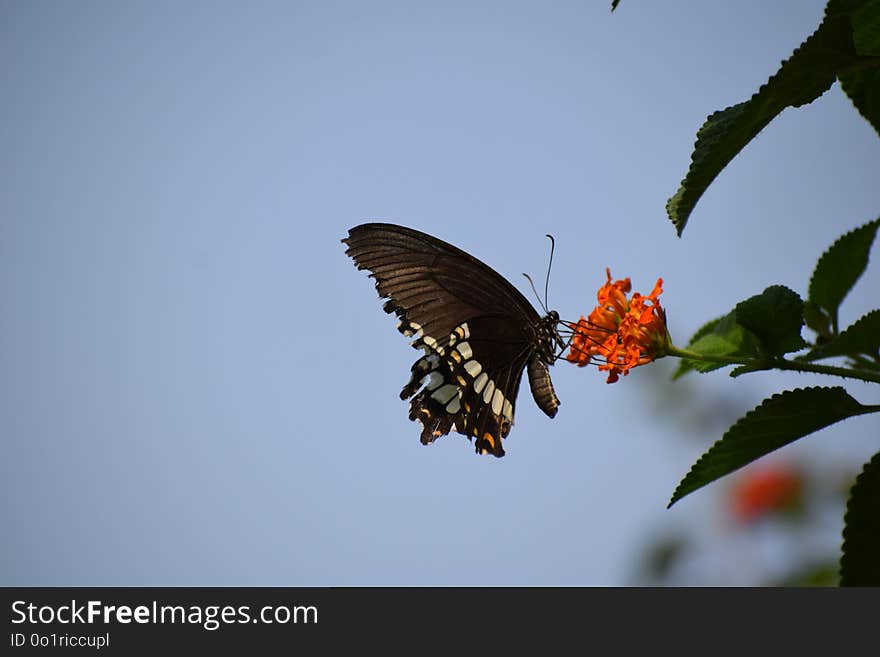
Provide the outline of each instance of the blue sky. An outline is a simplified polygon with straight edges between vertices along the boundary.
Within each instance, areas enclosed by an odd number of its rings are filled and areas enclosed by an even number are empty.
[[[639,548],[651,532],[710,518],[709,490],[664,509],[679,478],[730,422],[777,389],[832,383],[820,377],[763,373],[732,381],[721,372],[670,384],[658,363],[610,387],[597,372],[559,365],[551,370],[562,407],[551,422],[523,391],[505,459],[478,458],[457,434],[424,448],[398,394],[417,355],[395,330],[364,272],[356,272],[339,242],[349,227],[370,219],[397,222],[430,232],[476,255],[528,293],[521,271],[544,276],[548,231],[558,239],[549,302],[566,318],[589,312],[607,266],[646,293],[661,275],[672,336],[682,345],[697,327],[770,284],[783,283],[804,294],[814,261],[836,236],[878,216],[880,141],[836,86],[812,105],[784,112],[723,172],[701,201],[681,240],[665,218],[664,206],[686,170],[696,131],[708,113],[746,99],[819,24],[823,1],[623,3],[612,16],[608,2],[252,2],[5,2],[0,5],[0,300],[0,411],[4,542],[3,585],[611,585],[630,582]],[[877,416],[849,420],[789,449],[794,456],[855,468],[876,450]],[[877,305],[880,272],[875,261],[842,307],[844,324]],[[847,385],[860,401],[877,404],[876,389]]]

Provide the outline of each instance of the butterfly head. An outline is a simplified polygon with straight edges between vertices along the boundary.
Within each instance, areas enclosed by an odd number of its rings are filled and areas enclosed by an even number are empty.
[[[565,344],[563,339],[558,330],[560,319],[558,312],[554,310],[550,310],[541,320],[537,328],[538,337],[537,344],[537,352],[542,361],[548,364],[555,362],[557,349],[562,348]]]

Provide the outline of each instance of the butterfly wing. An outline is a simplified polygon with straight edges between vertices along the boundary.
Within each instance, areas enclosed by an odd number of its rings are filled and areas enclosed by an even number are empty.
[[[352,228],[344,242],[358,269],[369,269],[380,296],[388,299],[383,309],[400,317],[399,331],[416,338],[412,345],[426,352],[412,367],[411,379],[401,392],[401,398],[411,398],[410,418],[423,424],[421,440],[425,445],[453,430],[474,439],[477,452],[503,456],[502,439],[507,436],[513,423],[516,398],[523,370],[529,363],[530,381],[538,405],[552,418],[558,405],[545,363],[541,358],[540,341],[551,340],[539,315],[521,293],[497,272],[460,249],[424,233],[392,224],[371,223]]]

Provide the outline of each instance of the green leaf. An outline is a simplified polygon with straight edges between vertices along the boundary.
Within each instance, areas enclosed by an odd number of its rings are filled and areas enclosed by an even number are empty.
[[[756,340],[752,334],[736,322],[736,314],[732,311],[723,317],[712,321],[703,326],[695,335],[693,341],[688,345],[687,350],[706,356],[753,358],[759,357]],[[688,368],[704,373],[728,366],[727,364],[700,361],[696,360],[687,360]]]
[[[707,356],[734,357],[747,355],[742,352],[742,345],[747,337],[742,327],[734,325],[733,329],[725,335],[711,334],[704,336],[690,346],[690,351]],[[727,364],[698,361],[691,361],[694,369],[701,372],[707,372],[727,366]]]
[[[812,275],[809,286],[809,300],[823,309],[831,317],[834,332],[837,332],[839,306],[849,291],[864,271],[868,263],[869,253],[880,222],[879,218],[841,236],[819,259]]]
[[[764,371],[770,369],[772,364],[764,360],[757,360],[753,362],[737,366],[729,373],[732,379],[747,373],[759,371]]]
[[[804,360],[815,360],[838,356],[848,356],[865,355],[876,359],[880,358],[880,310],[875,310],[862,317],[838,335],[829,343],[814,349],[805,356]]]
[[[817,29],[782,65],[778,72],[748,100],[711,114],[698,132],[690,167],[678,190],[667,202],[667,212],[680,237],[694,207],[709,185],[732,159],[774,118],[787,107],[798,107],[813,101],[824,93],[834,82],[839,71],[854,63],[857,59],[849,16],[845,13],[827,14]]]
[[[880,70],[861,70],[840,75],[841,87],[861,115],[869,122],[876,132],[880,135]]]
[[[852,24],[854,44],[858,53],[865,56],[880,55],[880,0],[830,0],[826,8],[826,16],[847,16]]]
[[[880,70],[877,59],[880,55],[880,0],[830,0],[825,15],[848,15],[851,21],[855,50],[859,56],[852,66],[839,73],[839,79],[843,90],[863,117],[880,133]]]
[[[738,304],[735,309],[737,323],[749,330],[758,338],[764,355],[777,356],[804,348],[807,344],[800,335],[801,328],[803,324],[803,302],[797,294],[788,288],[780,285],[767,287],[760,295],[754,296]]]
[[[711,320],[698,329],[691,338],[688,344],[688,349],[693,350],[691,347],[695,342],[704,336],[712,332],[716,326],[723,318],[716,318]],[[682,358],[677,369],[673,374],[671,379],[675,380],[679,378],[689,371],[694,370],[700,361],[693,361]]]
[[[877,63],[880,56],[880,0],[831,0],[825,14],[841,14],[849,16],[853,31],[853,41],[859,57],[855,63],[844,71],[839,72],[839,78],[842,88],[858,111],[880,135],[880,68]]]
[[[829,338],[831,334],[831,319],[818,305],[808,300],[804,302],[804,307],[803,311],[805,324],[821,338]]]
[[[777,449],[802,437],[848,417],[879,411],[880,407],[862,406],[841,387],[828,388],[814,387],[782,392],[772,396],[735,423],[694,465],[675,490],[667,508],[688,494],[723,476],[728,474]]]
[[[844,519],[843,544],[840,568],[840,586],[880,586],[880,451],[864,466],[851,490]]]

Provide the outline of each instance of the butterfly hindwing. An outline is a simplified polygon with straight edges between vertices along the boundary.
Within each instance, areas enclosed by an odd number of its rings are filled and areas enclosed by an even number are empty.
[[[498,342],[473,336],[471,325],[479,336],[481,325],[493,319],[483,316],[463,323],[455,328],[446,341],[425,343],[421,338],[413,346],[424,348],[426,354],[416,361],[411,370],[411,379],[401,392],[401,399],[413,397],[410,406],[410,420],[420,420],[423,426],[421,441],[426,445],[452,429],[472,439],[478,452],[503,456],[502,439],[507,436],[514,421],[515,402],[527,352],[526,344]],[[482,362],[475,357],[478,351],[488,356]]]
[[[427,444],[453,430],[473,439],[477,452],[503,456],[502,439],[507,436],[513,423],[515,403],[523,371],[528,363],[530,383],[537,403],[552,418],[558,405],[545,361],[552,362],[556,315],[542,319],[515,287],[488,266],[459,249],[427,234],[391,224],[367,224],[351,229],[345,243],[358,268],[370,270],[380,296],[388,298],[383,310],[399,316],[398,330],[414,339],[412,346],[425,352],[411,368],[411,378],[401,392],[401,399],[411,398],[409,418],[422,424],[421,442]]]

